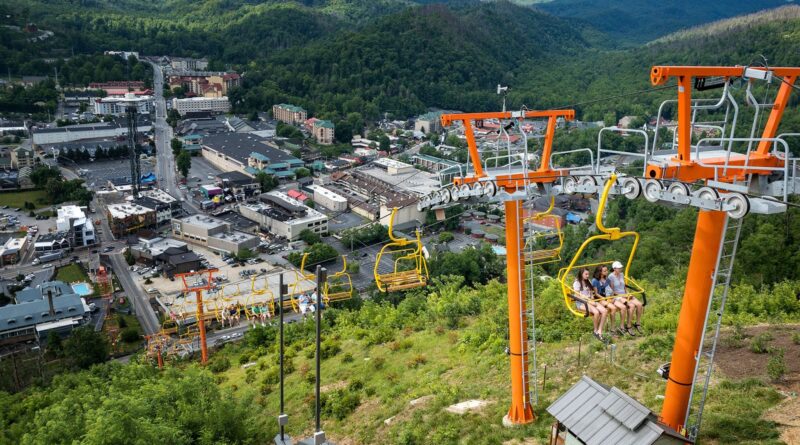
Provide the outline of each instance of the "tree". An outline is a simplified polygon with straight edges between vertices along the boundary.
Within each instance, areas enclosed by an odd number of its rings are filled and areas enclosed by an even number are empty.
[[[441,243],[446,243],[451,241],[455,238],[453,234],[450,232],[441,232],[438,237],[438,241]]]
[[[294,170],[296,180],[297,179],[298,179],[306,177],[311,176],[311,171],[305,167],[301,167]]]
[[[309,229],[305,229],[300,232],[299,237],[300,239],[310,246],[318,243],[323,242],[321,238],[318,234],[314,232]]]
[[[429,267],[432,277],[453,275],[464,277],[466,284],[480,283],[484,284],[493,278],[503,276],[503,262],[494,252],[489,244],[483,243],[478,248],[467,248],[458,253],[446,252],[438,255],[429,262]]]
[[[95,364],[102,363],[108,360],[110,348],[109,342],[106,337],[89,326],[84,326],[73,330],[70,337],[64,343],[64,356],[69,358],[74,366],[85,370]]]
[[[275,176],[262,171],[259,171],[255,176],[255,178],[261,187],[261,192],[265,193],[277,187],[279,183],[278,179]]]
[[[183,148],[183,142],[176,138],[172,138],[170,142],[171,147],[173,154],[174,158],[175,157],[179,156]]]
[[[191,165],[191,155],[186,150],[181,150],[180,154],[176,158],[176,165],[178,170],[184,178],[188,176]]]
[[[63,349],[63,342],[61,336],[56,332],[52,330],[48,332],[47,339],[47,350],[55,355],[59,355]]]
[[[136,260],[132,253],[130,248],[127,248],[124,252],[124,256],[127,264],[130,266],[134,265],[136,262]]]
[[[47,165],[41,164],[38,166],[36,166],[30,174],[30,178],[34,185],[39,188],[43,187],[47,184],[49,180],[58,178],[59,180],[62,176],[58,168],[52,168]]]
[[[388,152],[390,149],[390,139],[384,134],[380,136],[379,143],[379,147],[381,151]]]
[[[309,267],[334,260],[339,255],[335,248],[325,243],[317,243],[306,248],[303,253],[308,253],[308,257],[306,261],[306,267]],[[303,254],[296,252],[294,252],[287,257],[287,259],[298,268],[301,263]]]

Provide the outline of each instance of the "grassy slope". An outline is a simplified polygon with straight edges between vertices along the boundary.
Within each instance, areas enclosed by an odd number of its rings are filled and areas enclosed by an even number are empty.
[[[501,349],[505,342],[494,333],[483,346],[475,346],[474,338],[484,331],[487,317],[498,326],[505,324],[504,286],[491,285],[483,295],[484,315],[465,319],[456,331],[438,325],[415,331],[408,328],[388,343],[370,346],[366,340],[346,337],[343,330],[337,329],[332,339],[341,343],[341,353],[323,361],[323,390],[333,391],[357,380],[364,383],[359,392],[361,403],[354,413],[339,420],[326,416],[323,429],[338,443],[376,443],[385,437],[391,443],[504,443],[508,440],[534,437],[544,440],[553,420],[543,409],[585,373],[604,383],[618,386],[658,413],[665,384],[653,371],[668,358],[671,349],[675,302],[666,292],[660,292],[648,313],[648,327],[660,331],[643,339],[618,341],[616,365],[608,363],[608,352],[584,335],[579,367],[577,340],[550,341],[539,346],[540,383],[547,363],[547,386],[540,394],[536,423],[517,429],[507,429],[501,426],[501,419],[508,409],[509,388],[508,361]],[[779,435],[775,425],[758,419],[766,409],[778,403],[782,397],[773,389],[757,381],[731,382],[724,380],[712,390],[707,413],[705,435],[729,443],[755,443],[750,440],[757,437],[759,443],[769,443]],[[261,383],[274,371],[275,355],[271,353],[260,356],[247,347],[232,346],[216,354],[215,360],[227,357],[233,364],[256,359],[258,365],[246,371],[237,366],[219,375],[222,385],[233,389],[239,398],[256,397],[263,411],[270,438],[275,429],[271,420],[278,409],[277,386]],[[287,411],[291,417],[289,432],[295,437],[309,434],[313,423],[313,359],[313,346],[309,345],[297,351],[286,386]],[[556,288],[550,287],[543,295],[548,301],[540,310],[545,324],[552,315],[559,321],[543,327],[545,336],[551,335],[555,325],[563,332],[589,332],[589,321],[563,318]],[[458,416],[443,411],[447,406],[468,399],[482,399],[493,403],[481,413]],[[421,406],[411,407],[408,401],[431,394],[434,398]],[[254,374],[252,384],[245,383],[247,372]],[[393,417],[388,427],[383,421]],[[352,361],[342,359],[347,355],[352,356]]]

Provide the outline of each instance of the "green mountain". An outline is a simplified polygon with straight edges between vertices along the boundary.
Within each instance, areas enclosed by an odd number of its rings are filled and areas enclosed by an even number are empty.
[[[579,54],[590,46],[579,30],[554,17],[506,2],[454,9],[439,4],[408,9],[400,13],[385,17],[357,31],[340,33],[330,38],[280,53],[262,65],[254,63],[247,68],[247,85],[241,96],[245,108],[262,108],[277,101],[292,100],[321,115],[343,116],[355,112],[371,118],[387,112],[403,117],[423,110],[427,107],[443,107],[469,110],[495,108],[499,102],[493,90],[496,84],[516,83],[518,74],[527,67],[546,64],[548,60]]]
[[[537,8],[561,17],[579,19],[606,33],[619,43],[628,44],[643,43],[681,29],[730,17],[785,5],[793,0],[732,0],[699,2],[691,0],[637,1],[617,0],[554,0],[537,4]]]

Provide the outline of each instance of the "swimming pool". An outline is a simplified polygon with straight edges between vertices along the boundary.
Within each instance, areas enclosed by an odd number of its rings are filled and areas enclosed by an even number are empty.
[[[71,285],[72,288],[78,295],[83,296],[91,295],[93,292],[93,290],[88,283],[76,283]]]

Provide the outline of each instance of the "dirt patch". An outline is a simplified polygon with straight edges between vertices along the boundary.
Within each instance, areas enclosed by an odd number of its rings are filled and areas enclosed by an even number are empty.
[[[321,386],[320,388],[320,392],[322,393],[329,392],[335,390],[344,388],[348,385],[348,381],[340,381],[326,385]]]
[[[505,442],[504,441],[502,445],[540,445],[544,442],[539,441],[538,439],[532,438],[526,438],[521,440],[519,439],[513,439]]]
[[[745,338],[735,342],[735,330],[728,330],[722,334],[715,361],[718,369],[726,377],[732,379],[761,378],[777,387],[787,397],[782,402],[765,413],[763,418],[778,424],[781,432],[780,440],[790,445],[800,445],[800,399],[798,395],[800,391],[800,345],[795,344],[792,339],[792,334],[800,331],[800,325],[784,325],[780,326],[756,326],[743,329]],[[767,372],[767,364],[770,357],[770,353],[756,353],[749,350],[753,338],[764,333],[768,333],[774,338],[766,343],[768,348],[783,349],[786,372],[784,378],[778,382],[770,382]]]
[[[800,399],[797,394],[800,393],[800,384],[795,384],[790,391],[784,392],[788,397],[778,405],[766,412],[762,418],[777,423],[781,432],[780,439],[787,444],[800,444]]]
[[[770,353],[755,353],[750,350],[750,344],[754,337],[766,333],[772,334],[773,339],[766,343],[769,348],[784,349],[784,359],[786,366],[786,373],[783,381],[776,385],[784,390],[800,383],[800,345],[794,344],[792,340],[792,334],[800,331],[800,325],[783,325],[781,326],[759,326],[744,328],[745,337],[738,346],[734,340],[734,330],[727,330],[721,336],[715,359],[717,367],[725,377],[732,379],[740,379],[753,377],[762,378],[767,378],[767,364],[770,357]]]

